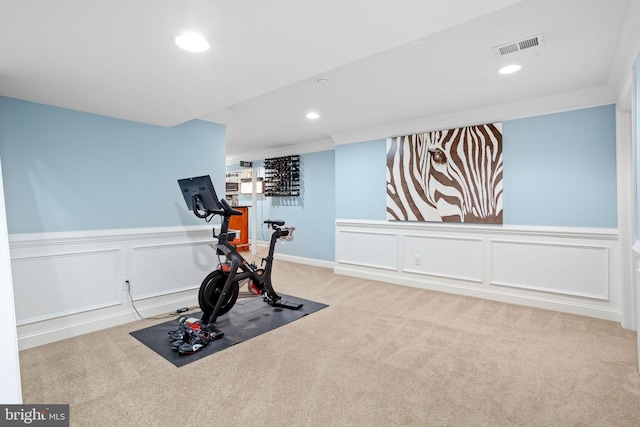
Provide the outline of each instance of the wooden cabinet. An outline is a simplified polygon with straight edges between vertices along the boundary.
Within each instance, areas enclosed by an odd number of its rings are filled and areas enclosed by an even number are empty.
[[[248,236],[249,213],[249,207],[245,206],[233,206],[233,208],[242,212],[242,215],[231,216],[229,224],[229,230],[240,230],[240,242],[237,246],[238,251],[246,251],[250,250],[249,235]]]

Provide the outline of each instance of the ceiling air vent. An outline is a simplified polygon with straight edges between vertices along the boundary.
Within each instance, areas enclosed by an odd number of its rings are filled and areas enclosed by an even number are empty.
[[[517,41],[509,43],[494,47],[494,51],[497,56],[502,56],[513,53],[523,50],[543,45],[543,38],[542,34],[538,34],[538,35]]]

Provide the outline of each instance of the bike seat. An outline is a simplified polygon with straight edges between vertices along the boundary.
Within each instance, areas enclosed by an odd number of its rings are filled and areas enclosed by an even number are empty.
[[[285,223],[285,221],[281,220],[265,220],[264,223],[266,224],[279,226],[283,226]]]

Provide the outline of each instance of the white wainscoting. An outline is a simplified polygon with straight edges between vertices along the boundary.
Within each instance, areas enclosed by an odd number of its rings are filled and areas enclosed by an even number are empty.
[[[622,288],[620,281],[620,260],[617,229],[540,227],[524,227],[356,220],[336,220],[335,273],[429,289],[578,314],[621,322]]]
[[[130,300],[144,317],[173,312],[179,308],[197,306],[197,291],[203,278],[216,267],[218,260],[213,249],[208,245],[213,242],[211,227],[172,227],[168,228],[109,230],[63,233],[21,234],[9,235],[19,348],[24,349],[139,319]],[[130,282],[130,297],[125,282]]]
[[[336,228],[336,250],[334,263],[279,254],[278,259],[332,268],[336,273],[550,309],[618,321],[621,315],[621,290],[619,275],[619,250],[616,230],[499,227],[375,221],[338,220]],[[217,257],[209,245],[212,241],[210,226],[34,234],[15,234],[10,236],[10,245],[19,348],[24,349],[132,321],[138,319],[125,286],[127,279],[131,285],[131,296],[138,311],[146,317],[173,312],[180,307],[197,307],[197,290],[202,280],[217,264]]]

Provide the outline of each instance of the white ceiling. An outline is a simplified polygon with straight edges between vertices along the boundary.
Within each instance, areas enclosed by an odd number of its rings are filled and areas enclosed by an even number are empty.
[[[256,160],[292,146],[320,146],[353,132],[416,119],[576,91],[593,90],[615,97],[617,83],[614,68],[631,1],[627,0],[273,0],[56,0],[0,0],[0,95],[97,114],[161,126],[173,126],[198,117],[227,124],[227,159]],[[187,30],[200,31],[213,45],[209,51],[197,55],[176,48],[172,38]],[[492,47],[542,33],[545,45],[498,58]],[[517,61],[524,67],[518,74],[503,77],[496,72],[501,65]],[[319,112],[322,118],[311,122],[304,117],[311,108]],[[318,77],[330,79],[326,88],[315,83]]]

